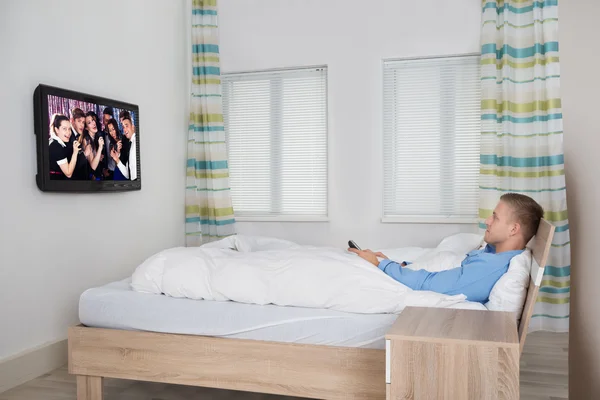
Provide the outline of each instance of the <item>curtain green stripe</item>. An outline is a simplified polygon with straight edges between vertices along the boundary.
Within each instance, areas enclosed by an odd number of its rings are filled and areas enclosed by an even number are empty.
[[[218,172],[220,173],[212,172],[207,172],[204,170],[200,171],[196,171],[192,170],[193,171],[187,171],[186,177],[194,177],[197,179],[225,179],[229,178],[229,173],[227,172]]]
[[[487,65],[496,64],[497,69],[500,70],[507,66],[517,69],[525,69],[532,68],[537,65],[544,66],[554,63],[559,63],[559,57],[554,57],[536,58],[535,60],[524,62],[515,62],[511,60],[506,56],[501,60],[499,61],[495,58],[483,58],[481,61],[481,65]]]
[[[200,114],[192,112],[191,114],[190,112],[190,121],[194,123],[194,124],[213,123],[222,123],[223,121],[223,116],[221,113],[217,114]]]
[[[488,169],[480,169],[480,175],[494,175],[500,177],[527,178],[553,177],[558,176],[564,176],[564,169],[556,170],[534,171],[512,171],[508,170]]]
[[[566,281],[557,281],[549,279],[543,279],[540,286],[542,287],[544,286],[548,287],[563,288],[570,287],[570,280]]]
[[[532,193],[553,192],[558,192],[562,191],[566,189],[565,187],[556,188],[536,189],[508,189],[496,187],[490,187],[480,186],[478,187],[482,190],[492,190],[502,192],[528,193]]]
[[[190,205],[185,207],[185,211],[186,215],[194,215],[204,217],[210,216],[213,217],[228,217],[233,215],[233,210],[231,207],[219,208],[204,208],[198,205]]]
[[[544,218],[551,222],[558,222],[563,221],[567,219],[567,214],[568,214],[567,210],[563,210],[558,212],[552,211],[545,211]],[[492,215],[494,209],[486,209],[480,208],[478,212],[479,218],[485,219]]]
[[[570,303],[570,297],[568,296],[560,298],[555,298],[544,296],[538,296],[537,302],[539,303],[560,304],[566,304]]]
[[[481,110],[487,110],[494,109],[498,114],[502,114],[506,110],[515,113],[529,113],[537,111],[547,111],[550,109],[556,109],[561,107],[561,99],[550,99],[543,101],[537,101],[526,103],[516,103],[505,101],[499,103],[494,99],[485,99],[481,101]]]
[[[189,138],[188,143],[203,144],[210,144],[208,145],[215,144],[226,144],[226,141],[199,141],[194,139],[190,139]]]
[[[218,63],[220,62],[220,58],[219,56],[215,56],[213,52],[209,55],[201,54],[195,54],[192,56],[192,60],[193,64],[204,63]]]
[[[217,0],[193,0],[192,3],[193,8],[216,7],[217,5]]]
[[[221,82],[220,78],[199,78],[194,76],[192,79],[192,83],[196,85],[219,85],[222,83]]]

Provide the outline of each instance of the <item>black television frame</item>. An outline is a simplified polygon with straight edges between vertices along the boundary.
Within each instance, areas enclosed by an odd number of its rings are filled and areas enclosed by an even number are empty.
[[[111,192],[141,190],[141,174],[140,127],[139,106],[122,101],[89,94],[43,84],[39,84],[34,91],[33,99],[34,105],[34,133],[36,137],[37,159],[37,167],[36,182],[39,189],[46,192]],[[89,180],[50,180],[49,165],[49,148],[48,103],[48,95],[55,96],[124,109],[128,109],[134,111],[137,117],[136,124],[136,149],[137,177],[135,181],[127,180],[103,180],[99,181]]]

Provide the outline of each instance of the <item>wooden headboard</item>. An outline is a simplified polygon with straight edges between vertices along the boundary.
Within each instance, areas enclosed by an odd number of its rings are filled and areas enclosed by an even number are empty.
[[[532,266],[530,273],[530,282],[527,295],[518,329],[519,340],[520,344],[520,351],[522,352],[527,334],[530,321],[533,314],[536,301],[543,276],[555,230],[555,227],[546,220],[542,218],[536,234],[528,246],[532,251],[533,255]]]

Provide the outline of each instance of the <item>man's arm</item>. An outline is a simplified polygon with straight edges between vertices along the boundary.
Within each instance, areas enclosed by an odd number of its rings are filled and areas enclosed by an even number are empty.
[[[509,260],[491,256],[471,257],[459,267],[437,272],[430,272],[423,270],[413,270],[406,268],[402,268],[396,263],[383,260],[377,267],[396,280],[415,290],[425,290],[450,295],[457,295],[462,294],[466,296],[468,301],[484,303],[488,301],[490,292],[497,281],[508,269]]]
[[[387,258],[383,253],[375,253],[370,250],[360,250],[349,248],[348,250],[358,255],[362,258],[371,263],[377,267],[389,276],[412,289],[419,290],[425,280],[431,272],[423,270],[413,270],[402,267],[407,264],[404,262],[400,264]],[[380,263],[377,257],[385,258]]]
[[[414,270],[403,267],[405,263],[400,264],[394,261],[388,260],[383,260],[376,266],[387,275],[414,290],[420,290],[427,279],[433,273],[422,269],[418,270]]]

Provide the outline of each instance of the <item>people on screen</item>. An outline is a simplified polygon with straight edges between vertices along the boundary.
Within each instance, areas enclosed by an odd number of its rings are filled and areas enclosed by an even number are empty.
[[[129,147],[127,158],[123,158],[115,149],[112,149],[110,155],[117,165],[117,167],[124,177],[131,180],[135,180],[137,177],[137,160],[136,155],[137,151],[135,133],[135,127],[131,119],[129,112],[125,111],[120,113],[120,118],[122,122],[124,136],[127,140],[126,146]]]
[[[62,180],[71,178],[75,170],[79,148],[79,141],[74,141],[70,147],[69,145],[72,134],[71,125],[67,116],[59,114],[55,114],[51,117],[50,130],[49,156],[50,168],[50,180]]]
[[[83,143],[84,153],[88,161],[91,168],[91,179],[99,180],[102,179],[102,171],[104,156],[104,138],[102,134],[99,130],[99,120],[96,114],[92,111],[87,111],[85,118],[85,130],[83,136]]]
[[[135,125],[130,113],[126,110],[120,111],[118,117],[121,121],[120,125],[115,118],[115,110],[111,107],[105,107],[102,112],[102,119],[92,110],[85,112],[80,107],[74,107],[66,115],[58,113],[52,115],[50,123],[50,179],[86,180],[137,180],[137,150]]]
[[[110,118],[106,125],[108,133],[106,143],[106,153],[110,155],[112,150],[121,155],[121,151],[123,146],[122,137],[117,121],[113,118]],[[127,179],[120,171],[117,167],[117,162],[109,155],[107,164],[108,176],[106,179],[121,180]],[[122,161],[122,157],[118,158]]]

